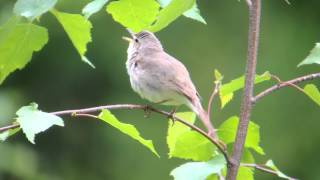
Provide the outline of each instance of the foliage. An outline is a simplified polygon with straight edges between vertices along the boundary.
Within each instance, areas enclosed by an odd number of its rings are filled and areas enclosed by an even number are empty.
[[[57,19],[61,24],[66,32],[80,55],[82,60],[87,63],[92,67],[94,68],[94,65],[83,55],[86,53],[87,49],[86,47],[88,42],[91,42],[91,35],[90,31],[92,27],[91,23],[84,17],[82,15],[78,14],[73,14],[60,12],[56,10],[55,10],[50,11],[54,14]]]
[[[28,23],[24,23],[20,22],[19,18],[13,17],[4,25],[0,29],[0,74],[0,85],[7,76],[15,70],[24,68],[27,63],[31,60],[32,53],[35,51],[39,51],[48,41],[48,33],[46,29],[40,26]]]
[[[317,104],[320,105],[320,93],[317,87],[313,84],[307,84],[304,88],[304,90],[305,94]]]
[[[152,0],[144,0],[140,1],[130,0],[123,0],[119,1],[114,1],[110,3],[107,7],[107,12],[111,14],[115,21],[119,22],[121,24],[126,27],[135,32],[138,32],[150,26],[158,15],[159,5],[156,1]]]
[[[148,29],[153,32],[156,32],[162,29],[167,26],[177,18],[183,13],[189,9],[193,7],[192,6],[195,2],[195,0],[173,0],[159,12],[156,22],[150,27]]]
[[[315,47],[311,50],[310,54],[299,64],[298,63],[298,67],[303,65],[312,64],[320,64],[320,43],[316,43]]]
[[[93,1],[87,4],[82,10],[82,14],[84,14],[84,15],[87,19],[92,15],[102,9],[103,7],[109,0],[93,0]]]
[[[10,129],[5,131],[1,133],[0,134],[0,141],[2,141],[2,142],[6,140],[11,136],[15,134],[21,130],[21,128],[16,128],[14,129]]]
[[[270,168],[276,172],[278,176],[278,177],[286,179],[290,179],[290,177],[289,177],[283,173],[277,168],[272,160],[268,160],[265,164],[265,166]]]
[[[48,34],[46,28],[36,25],[33,20],[50,11],[57,19],[61,24],[81,57],[81,60],[93,67],[94,66],[85,55],[87,48],[87,44],[92,41],[91,34],[91,30],[92,26],[88,18],[93,14],[97,12],[107,4],[108,0],[95,0],[89,3],[83,8],[82,12],[84,16],[80,14],[72,14],[63,12],[53,9],[58,0],[18,0],[15,5],[13,11],[19,16],[25,17],[31,22],[22,24],[20,18],[13,18],[0,28],[0,66],[1,70],[0,75],[0,83],[12,72],[17,69],[22,69],[30,60],[34,51],[39,51],[48,41]],[[188,17],[200,21],[204,21],[197,8],[195,0],[184,1],[178,0],[166,1],[160,1],[163,8],[159,10],[160,4],[154,0],[141,0],[137,1],[129,0],[119,0],[111,2],[107,6],[107,12],[111,14],[114,19],[125,27],[137,32],[146,29],[153,31],[158,31],[164,28],[172,22],[183,13]],[[10,51],[6,51],[3,49],[10,49]],[[22,47],[29,47],[27,48],[20,48]]]
[[[35,135],[41,132],[45,131],[53,125],[64,126],[64,124],[63,120],[59,117],[49,113],[43,112],[39,110],[38,111],[38,106],[36,103],[32,103],[28,106],[25,106],[20,108],[16,113],[18,117],[17,116],[17,121],[27,138],[31,143],[35,144]]]
[[[115,128],[119,130],[123,133],[127,135],[136,140],[146,147],[157,156],[159,157],[159,156],[155,149],[151,140],[146,140],[140,136],[140,134],[136,128],[133,125],[129,124],[121,123],[110,111],[106,110],[101,110],[103,111],[99,114],[98,118],[109,124]]]
[[[173,157],[185,159],[190,159],[196,161],[205,161],[211,159],[215,148],[210,141],[198,133],[192,130],[179,122],[175,122],[169,121],[169,124],[167,136],[167,142],[169,149],[169,158]],[[193,124],[195,121],[195,114],[190,112],[186,112],[182,113],[177,113],[177,117],[179,117]]]
[[[236,130],[238,126],[239,120],[239,118],[235,116],[232,116],[221,124],[218,130],[218,135],[221,140],[225,143],[227,144],[231,143],[235,141],[236,134]],[[247,137],[246,138],[245,147],[250,148],[251,148],[261,155],[265,155],[263,149],[259,146],[260,138],[260,127],[256,124],[251,121],[250,120],[249,124]]]
[[[226,163],[225,159],[222,155],[218,155],[206,162],[190,162],[183,164],[171,171],[172,172],[169,174],[173,176],[175,180],[189,180],[206,179],[209,175],[214,174],[220,173],[223,168],[225,167]]]
[[[54,6],[57,2],[57,0],[18,0],[15,5],[13,11],[18,15],[20,15],[27,18],[31,21],[32,21],[36,18],[40,17],[40,16],[54,7]]]
[[[196,2],[194,2],[193,6],[188,10],[183,13],[184,16],[198,21],[202,23],[207,24],[205,20],[201,15]],[[167,5],[171,3],[171,0],[159,0],[159,3],[162,8],[166,7]]]
[[[231,82],[221,85],[219,93],[219,95],[221,103],[221,108],[224,108],[226,104],[232,100],[233,96],[235,91],[242,89],[244,86],[244,76],[241,76],[241,77],[234,79]],[[270,80],[271,76],[269,72],[266,72],[260,75],[256,75],[254,83],[257,84],[261,83],[265,81]],[[216,72],[216,79],[219,79],[219,77],[222,74],[218,75]]]

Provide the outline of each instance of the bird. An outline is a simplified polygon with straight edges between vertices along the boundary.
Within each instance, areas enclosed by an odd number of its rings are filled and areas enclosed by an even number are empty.
[[[159,39],[152,32],[145,30],[135,33],[130,30],[128,30],[132,38],[127,37],[123,37],[123,39],[129,42],[127,53],[126,69],[129,76],[131,86],[134,91],[139,94],[142,98],[154,103],[173,106],[187,105],[199,118],[207,129],[208,133],[211,137],[215,137],[215,131],[208,115],[201,104],[200,97],[191,79],[187,68],[177,59],[165,52]]]

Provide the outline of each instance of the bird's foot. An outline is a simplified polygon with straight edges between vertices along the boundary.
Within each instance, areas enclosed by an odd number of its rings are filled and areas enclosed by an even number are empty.
[[[174,125],[176,121],[175,116],[176,110],[177,112],[177,107],[174,107],[171,111],[168,116],[168,118],[172,120],[172,127]]]
[[[144,116],[145,118],[149,118],[151,113],[151,109],[150,111],[151,106],[149,105],[145,105],[143,111],[144,109]]]

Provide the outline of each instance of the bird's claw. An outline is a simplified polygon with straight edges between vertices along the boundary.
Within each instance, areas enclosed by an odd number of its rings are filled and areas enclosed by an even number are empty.
[[[176,108],[173,109],[171,109],[173,110],[169,113],[168,118],[171,119],[172,123],[172,127],[175,123],[176,121],[175,117],[176,109]]]
[[[150,117],[151,112],[150,109],[150,105],[145,105],[143,111],[144,109],[144,117],[146,118]]]

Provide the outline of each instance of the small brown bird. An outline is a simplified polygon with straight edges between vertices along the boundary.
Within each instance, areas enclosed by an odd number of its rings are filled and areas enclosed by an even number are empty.
[[[194,111],[201,120],[207,129],[210,136],[214,137],[215,133],[211,124],[207,113],[203,108],[201,104],[199,95],[193,83],[185,66],[179,61],[165,52],[160,42],[154,34],[148,31],[142,31],[136,34],[129,31],[133,39],[124,36],[124,39],[130,42],[127,52],[127,60],[126,65],[132,88],[136,92],[143,98],[155,103],[160,103],[166,105],[178,106],[184,104],[188,106],[193,111]]]

